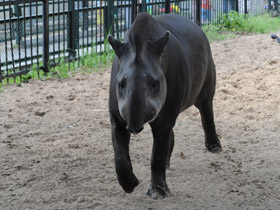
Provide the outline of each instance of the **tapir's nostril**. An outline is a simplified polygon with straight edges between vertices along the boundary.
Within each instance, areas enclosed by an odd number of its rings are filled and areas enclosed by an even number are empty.
[[[135,128],[128,128],[127,126],[127,130],[131,133],[135,135],[141,132],[144,128],[145,127]]]

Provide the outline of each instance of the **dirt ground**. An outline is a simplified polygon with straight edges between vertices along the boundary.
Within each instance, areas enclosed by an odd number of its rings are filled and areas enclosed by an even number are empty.
[[[152,139],[150,128],[146,125],[144,131],[131,139],[131,155],[135,174],[142,181],[132,194],[125,194],[117,182],[113,161],[113,153],[107,104],[110,69],[104,72],[84,75],[78,73],[70,79],[41,81],[37,80],[21,86],[11,85],[0,92],[0,209],[41,209],[144,209],[192,209],[247,209],[258,210],[279,209],[280,203],[280,56],[280,44],[270,39],[269,34],[263,35],[248,35],[211,44],[217,71],[217,87],[214,104],[217,131],[224,149],[220,154],[213,154],[205,150],[203,132],[198,111],[193,107],[182,113],[177,121],[175,129],[175,147],[171,162],[171,169],[167,171],[167,181],[172,194],[167,199],[154,201],[145,194],[149,186],[150,176],[150,162]]]

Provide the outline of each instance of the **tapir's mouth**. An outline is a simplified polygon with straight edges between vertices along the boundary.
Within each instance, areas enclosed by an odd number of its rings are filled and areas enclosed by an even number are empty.
[[[131,134],[136,135],[141,132],[144,128],[143,126],[139,128],[130,128],[128,127],[126,128]]]

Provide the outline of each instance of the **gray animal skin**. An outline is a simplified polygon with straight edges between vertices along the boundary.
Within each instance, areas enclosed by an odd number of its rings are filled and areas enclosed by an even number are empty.
[[[216,75],[210,47],[207,38],[201,29],[195,24],[182,16],[171,14],[154,17],[142,12],[135,20],[131,28],[128,32],[123,43],[109,35],[109,41],[116,54],[112,67],[110,87],[109,106],[112,136],[115,158],[115,165],[118,181],[126,193],[131,193],[139,183],[133,171],[129,154],[129,144],[131,134],[136,134],[142,131],[145,123],[150,124],[154,140],[151,162],[151,183],[147,194],[155,200],[169,196],[170,192],[166,183],[166,169],[170,164],[170,158],[174,144],[174,137],[173,128],[179,113],[191,106],[195,105],[200,111],[205,137],[205,144],[207,149],[212,152],[217,152],[221,151],[221,145],[216,133],[213,112],[212,102],[215,91]]]

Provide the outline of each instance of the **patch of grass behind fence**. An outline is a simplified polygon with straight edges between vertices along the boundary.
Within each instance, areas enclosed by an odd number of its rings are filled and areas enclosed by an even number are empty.
[[[250,16],[242,14],[238,14],[237,12],[233,11],[228,14],[223,15],[222,24],[218,26],[212,25],[206,25],[201,27],[209,38],[210,42],[215,41],[220,41],[225,39],[232,38],[239,34],[250,33],[258,33],[262,34],[275,32],[280,30],[280,17],[272,17],[270,14],[266,13],[262,15],[254,16]]]
[[[266,13],[266,14],[251,17],[247,19],[246,26],[246,32],[255,33],[262,33],[260,34],[275,32],[280,30],[280,17],[271,17],[270,14]]]
[[[110,47],[107,38],[104,42],[104,49],[102,53],[96,53],[95,46],[92,46],[91,52],[85,53],[79,60],[75,60],[70,62],[68,62],[63,59],[55,61],[60,64],[50,68],[48,73],[45,74],[42,70],[38,69],[38,66],[43,66],[42,62],[31,67],[31,70],[27,74],[13,78],[4,79],[0,85],[0,90],[8,84],[16,84],[20,85],[23,82],[27,82],[31,79],[39,79],[44,80],[53,78],[64,79],[70,78],[72,74],[74,74],[80,70],[82,74],[91,72],[96,71],[101,71],[106,69],[110,66],[115,55],[114,51]]]

